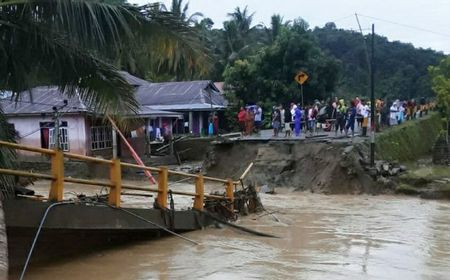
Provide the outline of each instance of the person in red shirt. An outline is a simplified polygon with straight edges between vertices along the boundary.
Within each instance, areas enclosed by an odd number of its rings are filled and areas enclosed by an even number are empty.
[[[242,106],[238,114],[238,119],[240,130],[241,132],[245,134],[245,132],[246,124],[245,126],[246,120],[246,111]]]
[[[213,115],[213,123],[214,135],[218,135],[219,127],[219,118],[217,114],[215,112]]]

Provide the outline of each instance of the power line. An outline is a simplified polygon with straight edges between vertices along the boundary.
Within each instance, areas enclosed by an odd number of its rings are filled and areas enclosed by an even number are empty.
[[[400,26],[407,28],[414,29],[419,31],[426,32],[450,38],[450,34],[443,33],[432,30],[419,27],[401,23],[376,17],[375,17],[359,14],[356,15],[367,18],[384,22]]]
[[[22,136],[19,136],[19,139],[22,139],[32,135],[33,134],[39,131],[43,128],[56,128],[53,126],[54,127],[48,126],[43,126],[45,127],[40,127],[37,129]],[[61,117],[68,113],[69,113],[68,109],[67,111],[62,113],[60,116]]]

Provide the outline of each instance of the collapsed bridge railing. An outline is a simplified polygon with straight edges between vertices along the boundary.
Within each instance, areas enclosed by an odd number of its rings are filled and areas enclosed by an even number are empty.
[[[233,211],[234,192],[240,181],[234,181],[231,179],[223,179],[205,176],[201,174],[192,174],[178,171],[170,170],[166,167],[151,167],[122,162],[118,159],[114,159],[110,160],[92,157],[71,153],[66,153],[60,150],[54,150],[22,145],[10,142],[0,141],[0,146],[7,147],[12,149],[21,150],[43,154],[50,157],[51,165],[51,169],[50,174],[37,173],[20,170],[6,169],[0,168],[0,174],[29,177],[40,179],[50,180],[51,182],[48,200],[58,202],[63,201],[64,191],[64,182],[86,185],[100,186],[109,188],[108,200],[108,204],[115,207],[120,207],[121,201],[122,190],[132,190],[156,193],[157,195],[155,203],[162,208],[167,208],[168,204],[169,184],[169,175],[175,175],[194,179],[195,183],[195,192],[190,192],[171,190],[172,194],[194,197],[193,208],[199,210],[203,210],[205,198],[221,201],[225,200],[229,206]],[[108,165],[110,170],[109,181],[103,181],[66,177],[64,175],[64,158]],[[122,167],[151,171],[158,174],[158,178],[157,187],[146,187],[122,183]],[[205,181],[223,183],[225,187],[225,195],[217,195],[205,194],[205,190],[204,185]]]

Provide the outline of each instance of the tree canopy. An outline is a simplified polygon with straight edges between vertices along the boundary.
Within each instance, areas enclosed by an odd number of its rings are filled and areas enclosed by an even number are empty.
[[[297,101],[299,92],[293,78],[299,70],[305,71],[311,78],[304,86],[306,100],[325,99],[335,96],[347,98],[358,96],[369,97],[369,70],[365,42],[371,36],[363,36],[358,32],[336,28],[336,23],[330,22],[323,27],[311,29],[306,21],[300,18],[293,21],[285,21],[281,16],[276,14],[272,17],[270,26],[253,25],[253,12],[238,7],[228,15],[229,19],[223,23],[223,27],[217,29],[203,28],[203,36],[208,43],[215,64],[209,75],[212,79],[225,81],[230,93],[243,102],[255,102],[284,103],[288,100]],[[376,97],[388,100],[398,99],[429,98],[434,96],[427,67],[436,64],[445,56],[441,53],[428,49],[415,48],[412,44],[390,41],[383,36],[375,35],[375,68]]]
[[[447,114],[447,119],[450,120],[450,57],[448,56],[440,61],[438,65],[434,66],[430,66],[428,70],[432,79],[432,90],[436,93],[438,106]]]
[[[200,41],[189,24],[170,12],[161,11],[159,4],[150,4],[142,6],[133,6],[120,1],[106,0],[102,1],[92,0],[2,0],[0,6],[0,91],[11,91],[16,95],[35,86],[56,85],[68,96],[78,95],[94,111],[104,113],[117,113],[137,110],[138,105],[134,97],[134,88],[126,82],[118,70],[123,69],[133,72],[140,70],[145,74],[162,68],[168,72],[185,73],[202,70],[208,63],[208,57]],[[12,141],[14,136],[8,125],[0,107],[0,140]],[[1,148],[0,163],[1,167],[13,165],[14,155],[10,150]],[[0,176],[0,183],[6,183],[8,176]]]
[[[375,36],[375,71],[376,93],[377,97],[391,100],[396,99],[408,99],[433,96],[431,85],[430,78],[427,72],[427,66],[436,64],[443,58],[443,54],[429,49],[419,49],[410,44],[402,43],[397,41],[391,42],[386,38],[378,35]],[[369,96],[369,75],[365,47],[365,40],[370,40],[369,36],[363,36],[358,32],[340,29],[337,29],[334,23],[328,23],[322,28],[315,28],[313,32],[319,43],[321,48],[330,55],[342,61],[341,74],[337,94],[347,96]]]

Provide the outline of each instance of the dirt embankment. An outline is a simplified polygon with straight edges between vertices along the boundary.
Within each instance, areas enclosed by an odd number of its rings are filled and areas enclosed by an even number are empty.
[[[430,154],[433,145],[442,126],[439,114],[433,114],[420,120],[412,121],[400,126],[391,128],[377,135],[376,144],[376,168],[370,168],[368,163],[369,147],[368,139],[353,145],[347,143],[331,141],[317,142],[291,141],[253,142],[241,142],[213,145],[207,154],[204,167],[211,176],[238,178],[251,161],[255,164],[247,180],[259,186],[266,185],[270,188],[287,187],[294,188],[298,190],[330,194],[383,193],[395,193],[405,183],[398,179],[398,175],[405,176],[403,167],[399,164],[404,161],[412,161]]]
[[[224,177],[238,178],[250,162],[254,162],[254,167],[246,180],[259,186],[266,185],[270,188],[288,187],[303,191],[307,191],[330,194],[365,193],[380,193],[381,191],[359,163],[360,155],[358,146],[350,146],[340,143],[332,143],[277,142],[261,143],[247,142],[233,144],[214,145],[208,153],[205,166],[209,175]]]

